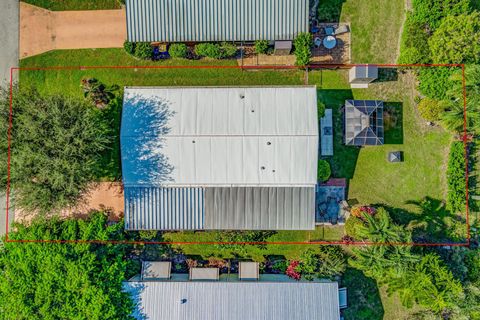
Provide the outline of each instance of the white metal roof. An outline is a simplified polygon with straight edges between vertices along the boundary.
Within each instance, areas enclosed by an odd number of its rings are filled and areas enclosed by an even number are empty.
[[[336,320],[340,319],[338,284],[334,282],[281,282],[176,282],[171,281],[167,282],[125,282],[125,289],[132,294],[132,297],[137,304],[137,308],[134,315],[135,319],[164,320],[202,320],[206,319],[213,320],[244,320],[271,319],[282,320],[301,319]]]
[[[185,87],[125,88],[121,136],[124,185],[204,186],[306,186],[315,184],[317,176],[318,134],[316,87]],[[154,160],[161,157],[161,161]]]

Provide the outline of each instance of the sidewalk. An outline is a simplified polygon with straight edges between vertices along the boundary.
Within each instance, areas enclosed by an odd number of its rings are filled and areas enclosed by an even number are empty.
[[[64,49],[103,48],[122,47],[126,37],[126,18],[124,9],[116,10],[65,11],[51,11],[21,2],[20,5],[20,58],[23,58],[43,53],[51,50]]]
[[[0,0],[0,31],[1,29],[0,38],[0,86],[8,85],[10,80],[10,68],[18,66],[18,38],[19,30],[18,32],[19,20],[19,0]],[[1,212],[0,217],[1,219]]]

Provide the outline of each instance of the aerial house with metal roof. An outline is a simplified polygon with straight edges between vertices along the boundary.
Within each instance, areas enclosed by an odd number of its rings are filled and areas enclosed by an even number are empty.
[[[318,140],[317,103],[316,88],[312,86],[296,87],[179,87],[125,88],[121,132],[121,145],[125,206],[125,224],[127,230],[191,230],[214,229],[247,230],[314,230],[315,206],[315,187],[317,180]]]
[[[300,32],[308,32],[309,16],[309,0],[169,0],[126,0],[127,40],[133,42],[214,42],[218,41],[239,42],[249,42],[260,40],[278,41],[295,39]]]

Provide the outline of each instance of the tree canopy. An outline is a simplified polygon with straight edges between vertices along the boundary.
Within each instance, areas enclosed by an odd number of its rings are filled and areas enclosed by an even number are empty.
[[[134,306],[128,295],[122,291],[122,282],[125,278],[128,263],[124,260],[125,247],[120,245],[73,244],[65,243],[30,243],[8,242],[0,249],[0,319],[129,319]],[[123,239],[122,223],[107,227],[107,217],[102,213],[95,213],[87,221],[75,219],[61,221],[57,219],[43,220],[36,220],[29,226],[16,225],[18,231],[9,234],[11,239],[27,239],[74,240]]]
[[[434,63],[480,63],[480,12],[474,12],[470,14],[465,13],[457,16],[448,16],[443,20],[438,28],[429,40],[429,44],[431,52],[431,56]]]
[[[101,118],[101,111],[84,101],[58,95],[48,96],[42,96],[35,89],[21,90],[15,89],[13,93],[13,104],[11,142],[11,183],[15,193],[15,204],[21,208],[45,212],[57,208],[74,204],[90,182],[94,179],[97,164],[110,139],[108,126]],[[8,122],[3,120],[0,124],[0,146],[3,159],[0,163],[1,187],[5,188]],[[0,98],[0,111],[4,120],[8,119],[9,107],[9,93],[3,89]]]

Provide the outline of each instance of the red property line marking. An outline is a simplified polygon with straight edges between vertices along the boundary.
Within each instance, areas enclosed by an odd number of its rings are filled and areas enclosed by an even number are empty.
[[[80,70],[105,69],[226,69],[257,70],[306,70],[295,66],[215,66],[211,65],[191,66],[168,66],[164,65],[154,66],[63,66],[41,67],[12,67],[10,70],[10,102],[8,136],[7,177],[6,198],[6,232],[5,241],[19,243],[46,243],[89,244],[130,244],[128,245],[141,244],[145,245],[152,244],[175,245],[196,245],[200,244],[209,245],[341,245],[364,246],[368,245],[383,246],[417,246],[421,247],[434,246],[470,246],[469,208],[468,203],[469,196],[468,189],[468,173],[467,140],[466,91],[465,68],[464,64],[369,64],[370,66],[387,67],[462,67],[462,77],[464,108],[464,127],[463,140],[465,148],[466,168],[466,210],[467,242],[435,243],[397,242],[339,241],[283,242],[202,242],[192,241],[188,242],[148,241],[108,240],[31,240],[8,239],[10,179],[11,149],[11,138],[13,111],[13,71],[58,70]],[[340,68],[347,69],[356,66],[365,66],[368,64],[318,64],[306,66],[306,69],[327,69]]]

